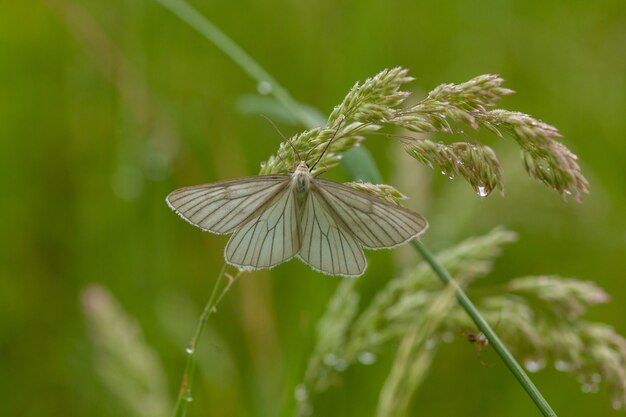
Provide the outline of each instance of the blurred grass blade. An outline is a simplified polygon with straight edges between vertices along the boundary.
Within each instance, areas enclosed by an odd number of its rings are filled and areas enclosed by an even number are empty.
[[[447,286],[431,303],[415,322],[414,328],[403,337],[390,372],[381,390],[376,417],[402,417],[406,415],[413,395],[425,377],[433,361],[434,352],[433,347],[429,346],[431,339],[454,305],[455,297],[455,287]]]
[[[263,90],[274,96],[285,108],[290,110],[300,122],[309,128],[323,125],[325,121],[314,118],[310,112],[305,111],[299,103],[263,68],[237,44],[216,26],[190,5],[182,0],[155,0],[205,37],[235,62],[258,83],[264,85]]]
[[[272,122],[299,127],[302,125],[301,121],[295,117],[293,113],[288,109],[274,97],[255,94],[242,94],[237,99],[235,105],[238,112],[247,116],[255,116],[260,115],[268,117]],[[300,104],[302,111],[309,114],[309,118],[313,120],[319,120],[321,125],[324,123],[325,117],[318,109],[304,104]]]
[[[83,309],[88,321],[89,330],[94,347],[95,365],[96,371],[105,387],[114,394],[118,401],[127,411],[126,416],[149,417],[166,417],[171,407],[167,392],[167,385],[164,371],[156,354],[146,342],[137,322],[124,311],[108,290],[96,284],[92,284],[83,291],[81,295]]]
[[[307,416],[306,411],[311,409],[314,399],[336,382],[341,372],[357,363],[368,365],[376,362],[376,356],[385,345],[403,339],[412,348],[398,353],[399,358],[410,353],[411,358],[419,356],[421,372],[424,376],[434,354],[434,350],[420,348],[416,338],[437,340],[441,319],[441,311],[433,307],[442,294],[440,282],[428,264],[421,263],[388,282],[363,308],[359,309],[359,295],[354,288],[356,280],[341,281],[317,326],[317,342],[308,364],[303,381],[297,390],[307,395],[299,395],[297,416]],[[516,234],[501,228],[497,228],[486,235],[470,238],[438,254],[439,261],[463,284],[468,284],[491,271],[493,263],[500,254],[504,245],[516,240]],[[388,404],[382,406],[384,410],[397,400],[390,400],[401,394],[395,391],[400,390],[391,383],[384,396]],[[459,314],[464,320],[469,321],[464,314]],[[420,385],[416,382],[412,392]],[[415,334],[416,329],[420,331],[419,335]],[[445,289],[446,294],[451,289]]]
[[[343,153],[341,163],[342,166],[350,178],[356,181],[359,180],[376,184],[382,183],[382,177],[369,151],[363,147],[355,147],[347,152]]]

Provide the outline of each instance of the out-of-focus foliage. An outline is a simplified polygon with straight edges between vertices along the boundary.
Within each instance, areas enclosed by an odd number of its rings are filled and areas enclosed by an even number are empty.
[[[162,199],[176,187],[258,173],[259,163],[274,153],[281,138],[264,119],[239,111],[237,104],[264,85],[257,86],[225,56],[153,1],[48,0],[6,3],[0,18],[0,162],[2,254],[0,260],[0,415],[88,415],[96,417],[127,415],[129,409],[110,388],[98,368],[100,354],[89,336],[94,329],[81,309],[80,294],[93,282],[105,287],[142,328],[143,340],[162,365],[170,398],[175,398],[185,361],[184,349],[222,262],[224,238],[201,233],[171,213]],[[327,112],[356,81],[398,64],[411,70],[417,97],[444,82],[458,83],[482,73],[499,73],[518,93],[501,101],[503,107],[524,111],[558,126],[565,144],[576,153],[591,186],[583,204],[569,203],[525,175],[517,149],[500,139],[470,131],[495,150],[503,167],[506,195],[479,199],[466,185],[420,168],[391,141],[374,137],[364,143],[376,157],[386,181],[410,197],[404,202],[428,216],[431,227],[424,239],[429,246],[440,250],[501,223],[520,233],[520,242],[505,253],[483,284],[505,285],[508,277],[556,273],[596,281],[615,301],[590,312],[591,320],[609,323],[625,335],[626,206],[625,79],[626,12],[621,0],[578,3],[514,2],[367,2],[192,2],[259,61],[301,101]],[[243,275],[219,309],[202,344],[191,415],[240,416],[273,416],[294,392],[285,390],[300,380],[314,344],[314,327],[340,279],[318,276],[295,261],[270,271]],[[476,347],[461,339],[440,348],[428,379],[413,402],[413,415],[524,416],[535,414],[534,406],[488,350],[481,355],[488,368],[476,361]],[[395,350],[390,346],[373,366],[355,366],[346,371],[341,385],[316,399],[316,412],[324,416],[372,415]],[[552,369],[532,376],[560,416],[623,415],[611,409],[611,393],[583,394],[578,382]],[[368,252],[370,269],[357,283],[365,300],[398,273],[393,253]],[[267,113],[288,136],[301,130],[269,106]],[[413,263],[417,254],[398,251],[403,264]],[[344,181],[348,179],[337,168],[324,175]],[[266,109],[262,100],[246,101]]]

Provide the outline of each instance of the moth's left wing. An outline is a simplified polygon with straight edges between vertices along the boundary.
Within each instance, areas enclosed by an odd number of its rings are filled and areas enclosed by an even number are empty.
[[[246,270],[270,268],[292,258],[301,248],[300,231],[300,225],[293,192],[290,186],[281,192],[276,198],[261,208],[255,216],[234,232],[225,249],[225,259],[230,264]]]
[[[424,232],[428,226],[427,221],[420,215],[410,210],[346,185],[322,179],[315,179],[311,185],[312,194],[316,194],[345,228],[365,247],[372,249],[390,248],[406,242]]]
[[[261,211],[263,207],[274,201],[280,195],[288,191],[291,176],[285,175],[268,175],[251,177],[183,188],[174,191],[167,196],[166,200],[169,206],[183,218],[192,224],[204,230],[219,234],[231,233]]]

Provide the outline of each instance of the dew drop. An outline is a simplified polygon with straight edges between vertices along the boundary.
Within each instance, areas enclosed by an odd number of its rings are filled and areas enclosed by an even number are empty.
[[[480,197],[484,197],[488,196],[489,192],[488,192],[486,187],[481,185],[477,187],[477,193]]]
[[[191,395],[187,395],[189,396],[184,397],[184,400],[187,402],[191,402],[193,401],[193,397]]]
[[[538,359],[529,359],[525,360],[524,365],[529,372],[535,373],[544,368],[545,364],[544,360]]]
[[[361,363],[365,365],[370,365],[376,362],[377,358],[375,354],[371,352],[364,351],[364,352],[359,353],[358,357],[358,361]]]
[[[437,345],[437,340],[434,338],[430,338],[426,340],[425,344],[425,348],[426,350],[430,350],[434,349]]]
[[[444,332],[441,336],[441,340],[446,343],[451,343],[454,339],[454,335],[452,332],[446,331],[448,332]]]
[[[313,408],[310,404],[306,404],[302,406],[299,411],[300,412],[299,415],[301,415],[305,417],[311,416],[313,413]]]
[[[295,387],[294,396],[297,402],[303,402],[307,400],[308,398],[308,393],[307,389],[304,384],[299,384]]]
[[[567,362],[560,360],[556,360],[554,364],[555,369],[561,372],[566,372],[571,370],[572,369],[571,365]]]
[[[324,356],[324,364],[331,367],[334,367],[337,362],[337,357],[333,354],[328,354]]]
[[[192,354],[194,353],[194,349],[192,343],[189,343],[185,350],[187,354]]]
[[[348,363],[346,360],[342,359],[337,359],[337,360],[334,366],[334,369],[339,372],[342,372],[347,369],[348,365]]]
[[[259,94],[263,95],[267,95],[271,93],[272,91],[272,85],[267,81],[264,80],[257,83],[257,90]]]

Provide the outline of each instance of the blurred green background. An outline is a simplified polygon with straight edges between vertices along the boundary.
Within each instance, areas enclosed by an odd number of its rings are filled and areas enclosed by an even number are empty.
[[[280,138],[267,121],[246,111],[244,95],[256,93],[256,84],[219,50],[154,1],[51,0],[40,2],[3,2],[0,18],[0,162],[2,258],[0,264],[0,416],[81,416],[154,415],[173,404],[184,366],[184,350],[221,265],[226,237],[202,233],[177,217],[166,205],[163,198],[177,187],[258,173],[259,163],[275,151]],[[610,324],[626,335],[626,193],[626,7],[623,1],[472,1],[416,2],[247,0],[240,3],[195,0],[193,4],[251,54],[298,99],[328,113],[354,83],[393,65],[410,68],[417,97],[444,82],[462,82],[482,73],[499,73],[517,93],[503,100],[501,107],[523,111],[557,126],[565,136],[564,143],[578,155],[592,192],[582,204],[567,201],[524,175],[517,147],[509,141],[483,137],[495,148],[504,167],[506,194],[479,199],[462,180],[451,181],[406,159],[393,141],[375,137],[367,142],[387,181],[413,197],[408,204],[424,213],[432,225],[423,240],[435,251],[500,224],[520,233],[520,241],[508,249],[484,284],[500,282],[517,276],[546,273],[595,280],[613,296],[613,303],[593,309],[588,316]],[[276,416],[283,396],[299,377],[314,340],[314,327],[339,279],[319,275],[296,260],[271,270],[244,275],[225,299],[202,342],[191,416]],[[475,347],[459,338],[439,352],[430,377],[415,399],[412,416],[532,416],[540,413],[492,352],[484,354],[496,366],[484,367],[475,358]],[[390,346],[376,365],[351,367],[342,384],[317,400],[321,416],[371,416],[394,350]],[[555,410],[562,416],[614,416],[607,391],[583,395],[576,378],[548,369],[532,376]],[[152,400],[138,392],[100,356],[99,333],[89,314],[104,311],[111,315],[109,325],[123,335],[109,349],[121,351],[117,366],[144,369],[157,390]],[[398,271],[398,257],[391,251],[368,253],[370,267],[359,284],[364,293],[373,293]],[[107,290],[129,317],[107,304]],[[286,135],[301,130],[277,121]],[[347,176],[338,168],[326,176],[341,180]]]

